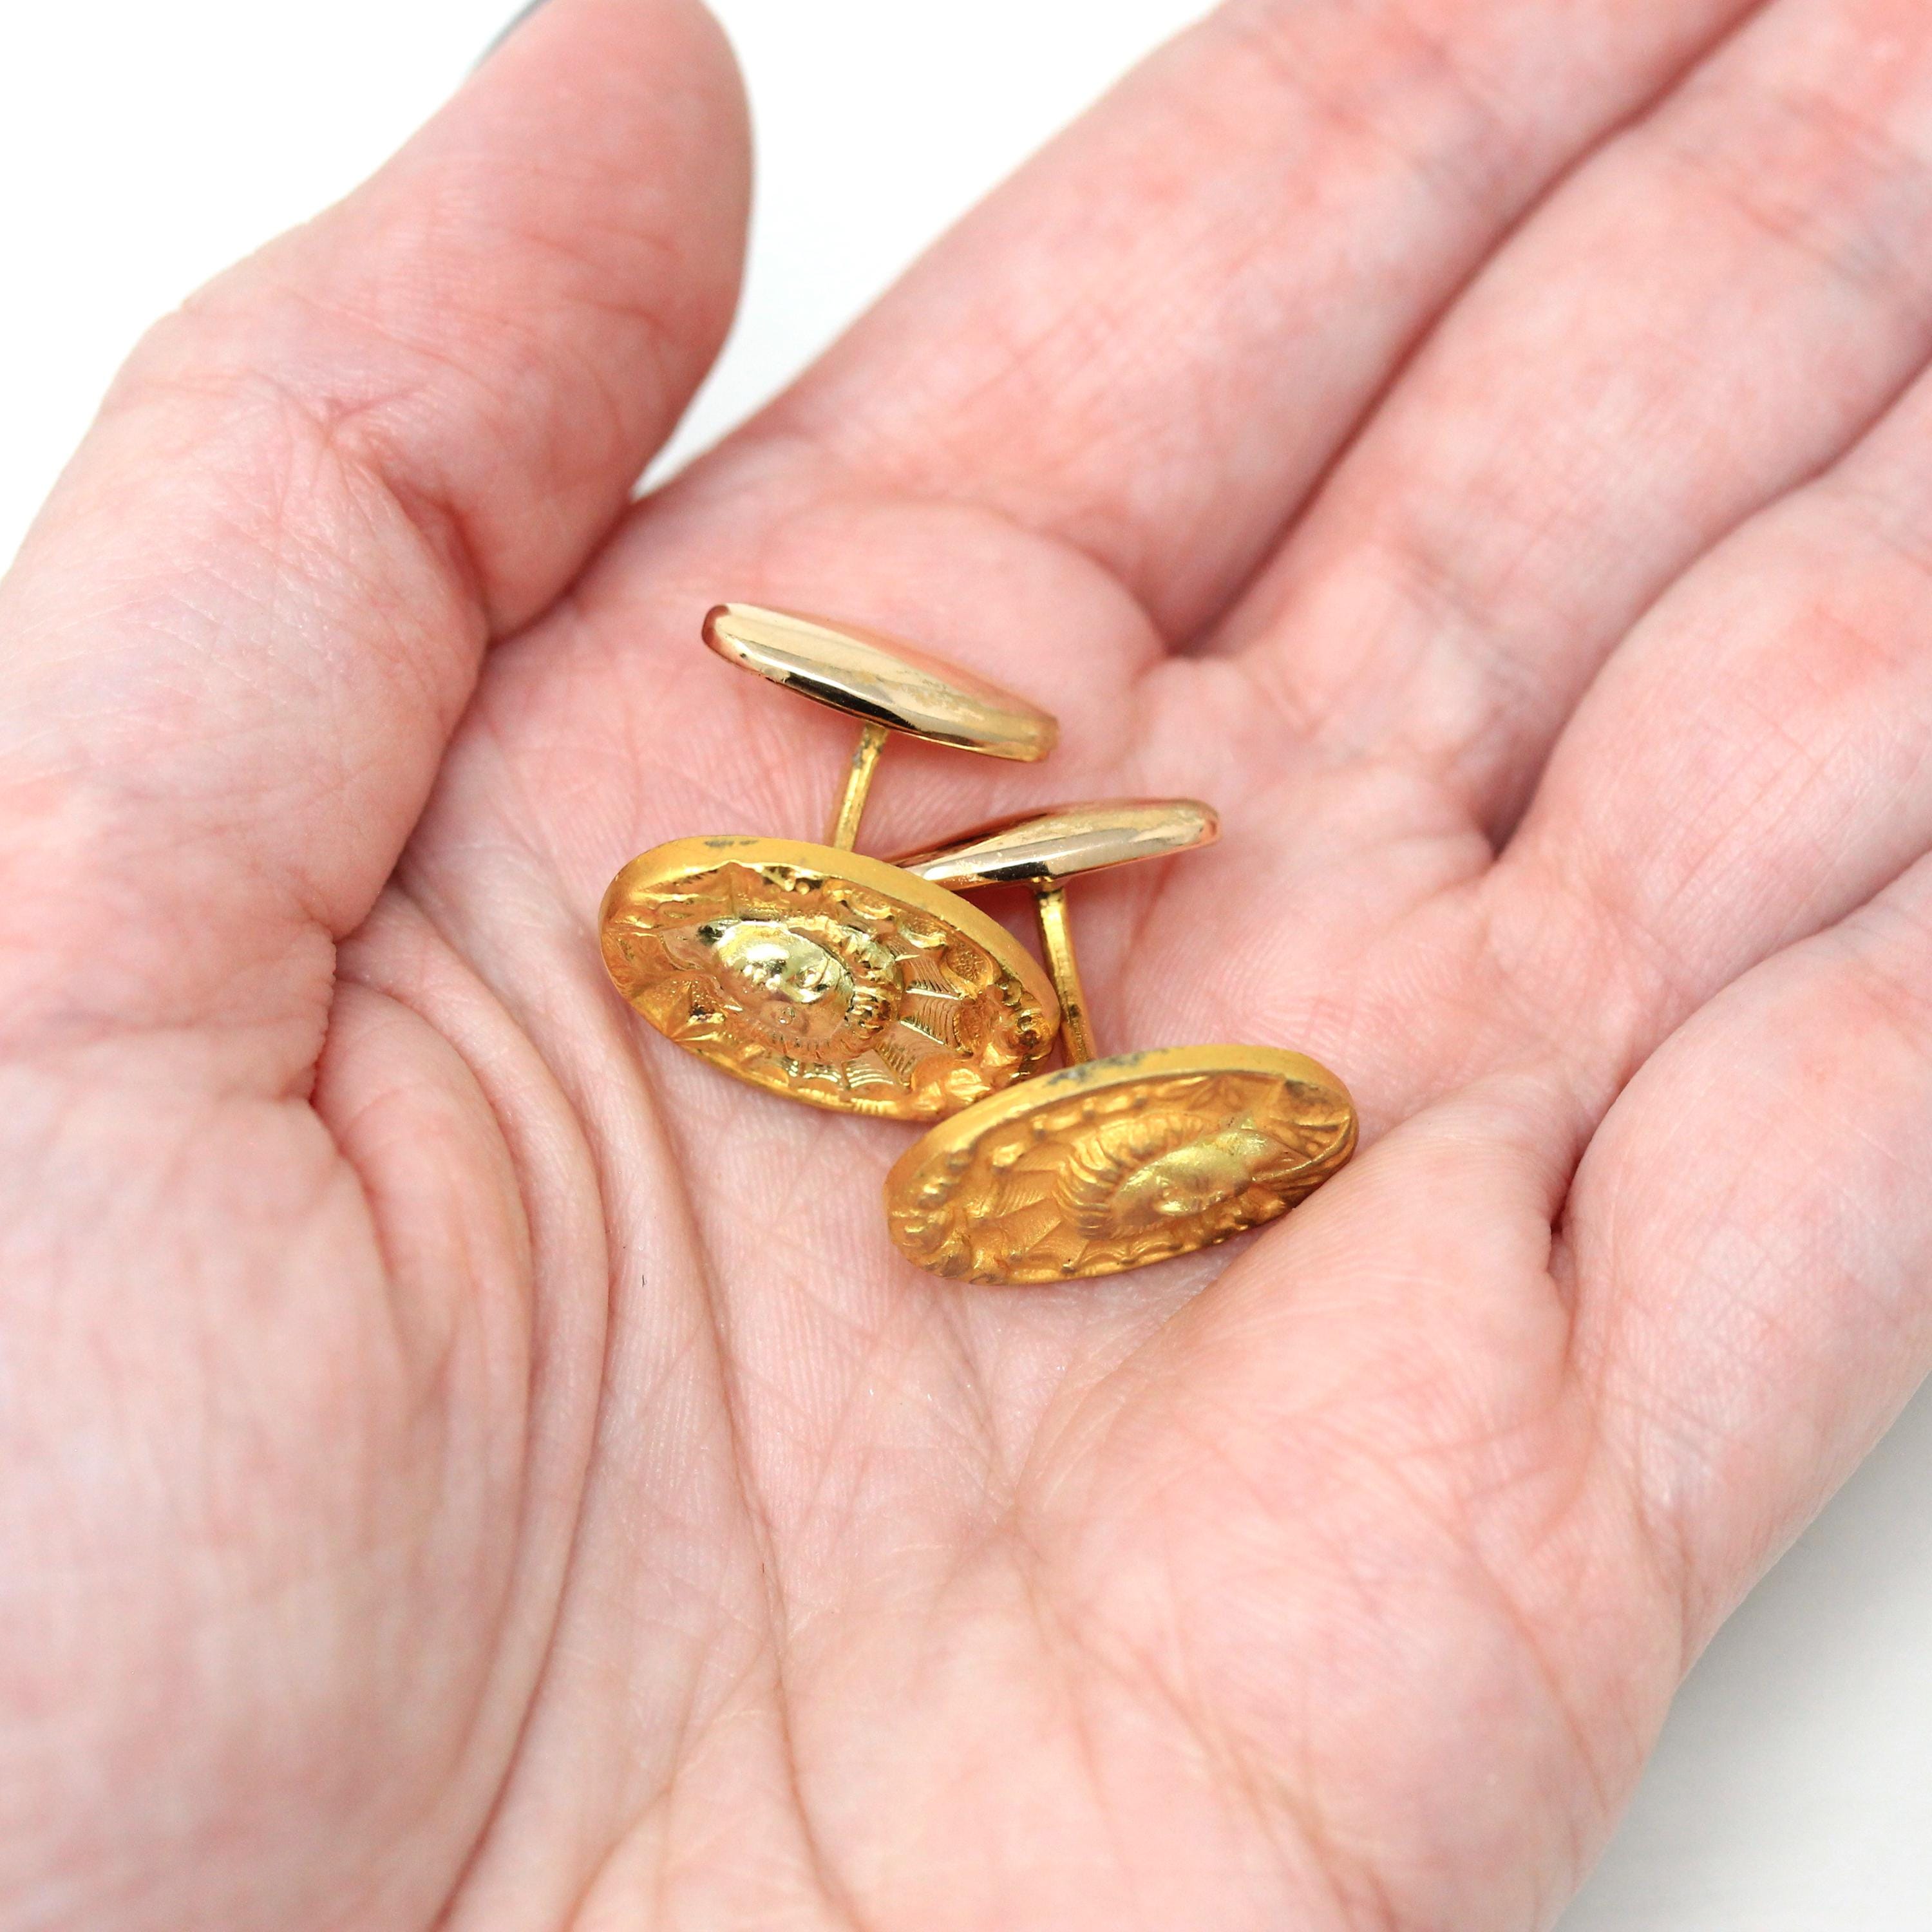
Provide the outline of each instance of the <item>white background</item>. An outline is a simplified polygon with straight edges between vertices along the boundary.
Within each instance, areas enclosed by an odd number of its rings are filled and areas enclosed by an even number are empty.
[[[306,8],[277,0],[0,1],[0,560],[8,557],[113,368],[143,323],[232,257],[343,192],[453,86],[511,10],[482,0],[340,0]],[[1692,1677],[1622,1833],[1562,1932],[1924,1932],[1932,1925],[1932,1396],[1918,1403],[1850,1489],[1744,1607]],[[937,230],[1142,52],[1202,10],[1194,0],[720,0],[748,73],[760,146],[760,196],[745,316],[676,447],[706,441],[794,370]]]

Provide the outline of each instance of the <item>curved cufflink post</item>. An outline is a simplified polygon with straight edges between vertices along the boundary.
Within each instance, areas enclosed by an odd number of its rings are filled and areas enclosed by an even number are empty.
[[[1345,1165],[1357,1142],[1355,1109],[1340,1081],[1306,1056],[1272,1048],[1228,1046],[1167,1048],[1096,1059],[1067,919],[1064,882],[1084,872],[1199,848],[1219,836],[1216,814],[1196,800],[1094,803],[1009,820],[898,863],[915,876],[953,890],[1024,883],[1035,891],[1042,944],[1062,1010],[1070,1064],[986,1098],[931,1130],[892,1167],[885,1187],[892,1238],[911,1261],[944,1276],[987,1284],[1035,1283],[1112,1274],[1196,1250],[1276,1218]]]
[[[769,1091],[834,1110],[908,1119],[934,1119],[974,1103],[1036,1070],[1049,1052],[1060,1018],[1049,979],[1006,928],[946,890],[852,850],[881,748],[893,731],[992,756],[1031,761],[1046,755],[1058,737],[1055,720],[1024,700],[872,632],[749,605],[722,604],[705,618],[704,641],[726,660],[861,720],[862,731],[826,844],[743,836],[685,838],[651,849],[625,865],[606,890],[599,918],[603,958],[619,991],[659,1032],[714,1066]]]

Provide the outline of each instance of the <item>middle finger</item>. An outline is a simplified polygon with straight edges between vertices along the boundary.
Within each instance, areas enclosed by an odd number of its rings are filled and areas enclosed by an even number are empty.
[[[1231,620],[1224,638],[1331,760],[1370,756],[1425,774],[1494,834],[1511,822],[1577,696],[1618,639],[1666,584],[1727,530],[1845,449],[1932,352],[1932,19],[1920,0],[1777,0],[1641,124],[1593,158],[1531,221],[1450,315],[1357,443],[1278,560]]]

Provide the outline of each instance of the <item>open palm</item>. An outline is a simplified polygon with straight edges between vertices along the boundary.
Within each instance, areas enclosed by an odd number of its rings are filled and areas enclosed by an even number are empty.
[[[140,350],[4,586],[1,734],[0,1925],[33,1928],[1525,1928],[1548,1923],[1606,1833],[1689,1655],[1904,1400],[1932,1349],[1932,652],[1924,643],[1932,538],[1932,24],[1916,0],[1237,0],[1165,53],[969,221],[792,393],[669,489],[624,506],[722,334],[734,290],[746,176],[739,104],[716,30],[684,0],[553,0],[374,184],[202,295]],[[721,596],[826,611],[913,637],[1058,710],[1064,748],[1037,770],[897,748],[865,839],[888,853],[1037,802],[1128,794],[1202,795],[1224,815],[1218,848],[1075,888],[1102,1048],[1223,1040],[1300,1048],[1341,1072],[1363,1108],[1364,1150],[1337,1181],[1264,1234],[1163,1269],[1053,1290],[962,1288],[908,1268],[887,1240],[879,1186],[906,1130],[808,1112],[733,1084],[651,1035],[604,981],[593,925],[604,880],[641,848],[702,831],[819,836],[848,734],[702,652],[698,620]]]

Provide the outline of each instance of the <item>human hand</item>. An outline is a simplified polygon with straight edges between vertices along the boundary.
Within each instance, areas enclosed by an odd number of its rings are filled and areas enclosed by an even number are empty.
[[[1165,53],[955,234],[788,396],[673,486],[627,511],[626,490],[713,353],[733,302],[746,176],[739,103],[716,32],[685,0],[552,0],[369,188],[220,281],[143,345],[0,592],[4,1340],[0,1341],[0,1925],[42,1928],[1526,1928],[1548,1922],[1610,1828],[1688,1658],[1902,1401],[1928,1360],[1932,660],[1918,642],[1931,533],[1931,26],[1905,0],[1467,0],[1232,4]],[[1106,1048],[1223,1039],[1304,1048],[1343,1075],[1364,1110],[1364,1152],[1279,1227],[1189,1263],[1054,1291],[962,1288],[908,1269],[886,1239],[878,1182],[907,1132],[788,1106],[726,1081],[649,1034],[605,982],[592,927],[604,880],[640,848],[696,831],[816,835],[848,734],[706,658],[696,621],[719,596],[826,610],[916,638],[1059,710],[1063,749],[1039,772],[897,749],[866,825],[880,852],[1050,799],[1198,793],[1222,810],[1219,848],[1082,885],[1083,959]]]

